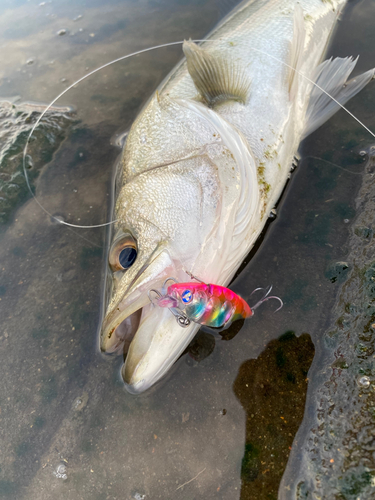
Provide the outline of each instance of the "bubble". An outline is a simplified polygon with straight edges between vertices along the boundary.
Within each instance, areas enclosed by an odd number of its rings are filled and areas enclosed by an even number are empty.
[[[27,65],[31,65],[35,63],[33,62],[35,62],[33,58],[29,58],[26,62]]]
[[[343,223],[344,222],[346,224],[348,224],[350,222],[349,219],[344,219]]]
[[[370,386],[370,380],[368,376],[363,376],[358,379],[358,384],[360,387],[367,388]]]
[[[74,23],[75,22],[83,18],[83,16],[81,15],[76,16],[78,17],[73,18]]]
[[[62,29],[58,31],[57,34],[59,36],[64,36],[67,32],[67,30],[66,29]]]
[[[83,402],[81,398],[77,398],[74,402],[73,405],[73,409],[77,409],[81,406]]]
[[[147,497],[144,495],[136,492],[134,495],[134,499],[137,500],[143,500]]]
[[[61,463],[61,464],[58,465],[56,469],[53,473],[57,478],[65,480],[67,479],[67,475],[66,473],[67,469],[66,465]]]

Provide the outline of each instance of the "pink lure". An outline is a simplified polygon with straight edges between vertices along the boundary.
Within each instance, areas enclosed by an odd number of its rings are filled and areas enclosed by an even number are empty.
[[[253,312],[249,305],[243,299],[228,288],[217,285],[207,284],[200,282],[189,282],[187,283],[174,283],[167,288],[167,293],[159,298],[158,303],[159,307],[167,307],[173,310],[181,311],[189,320],[199,324],[217,328],[228,325],[235,320],[252,316]]]

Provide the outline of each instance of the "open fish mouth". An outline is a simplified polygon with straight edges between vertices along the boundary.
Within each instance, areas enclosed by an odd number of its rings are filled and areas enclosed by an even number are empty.
[[[127,391],[134,394],[144,392],[165,374],[183,352],[192,339],[200,326],[192,323],[188,328],[182,328],[177,322],[175,317],[168,309],[152,304],[148,296],[148,291],[153,288],[157,289],[161,288],[165,280],[173,275],[180,280],[185,273],[177,268],[167,252],[162,251],[157,253],[148,266],[141,267],[142,272],[137,273],[135,280],[130,279],[131,286],[125,290],[122,296],[118,295],[115,304],[111,304],[111,308],[104,319],[100,336],[100,350],[106,353],[127,352],[125,363],[121,372]]]
[[[133,340],[130,345],[128,354],[121,371],[126,388],[130,393],[137,394],[145,391],[164,376],[190,343],[199,328],[198,324],[192,323],[186,328],[182,328],[168,309],[158,307],[150,303],[142,309],[139,326]]]
[[[112,338],[113,344],[105,350],[108,353],[114,353],[122,351],[125,355],[128,352],[130,344],[134,337],[139,325],[141,317],[142,312],[142,308],[141,308],[124,319],[115,329],[112,334],[113,340]],[[105,349],[101,348],[102,352]]]
[[[111,314],[106,317],[103,323],[100,340],[100,348],[102,352],[113,353],[127,352],[139,326],[143,309],[149,302],[147,295],[139,296],[135,292],[126,299],[125,303],[120,302],[117,307],[113,310]]]
[[[168,309],[161,308],[151,304],[146,293],[146,304],[144,296],[131,302],[123,311],[119,311],[112,317],[108,317],[103,326],[101,341],[101,350],[110,353],[123,350],[128,350],[125,362],[122,368],[121,372],[126,388],[130,393],[137,394],[145,391],[164,375],[183,352],[194,336],[199,328],[199,325],[193,323],[187,328],[182,328]]]

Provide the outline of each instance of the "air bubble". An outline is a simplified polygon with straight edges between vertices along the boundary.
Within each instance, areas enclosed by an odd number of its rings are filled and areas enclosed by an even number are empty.
[[[74,23],[75,22],[81,19],[82,19],[83,16],[81,15],[76,16],[78,17],[73,18]]]
[[[65,464],[59,464],[56,469],[53,473],[57,478],[65,480],[67,479],[67,473],[66,475],[67,468]]]
[[[26,63],[27,65],[31,65],[34,64],[35,60],[34,62],[34,59],[31,58],[27,60]]]
[[[367,388],[370,386],[370,380],[368,376],[363,376],[358,379],[358,384],[360,387]]]
[[[66,34],[67,32],[67,30],[66,29],[62,29],[58,31],[57,34],[58,36],[62,36]]]
[[[350,222],[349,219],[345,219],[342,221],[346,224],[348,224]]]

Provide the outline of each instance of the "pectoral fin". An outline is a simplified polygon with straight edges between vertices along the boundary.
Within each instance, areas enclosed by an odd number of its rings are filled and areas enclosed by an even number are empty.
[[[227,100],[234,100],[246,103],[249,93],[250,81],[245,71],[230,60],[214,57],[208,53],[203,49],[190,41],[185,41],[183,45],[183,50],[187,60],[188,71],[198,91],[208,104],[212,105],[218,101]]]
[[[302,7],[298,4],[296,4],[294,13],[293,28],[293,38],[291,48],[290,59],[289,82],[289,91],[290,99],[293,100],[297,92],[299,76],[298,72],[299,72],[303,60],[305,43],[306,33],[304,17]]]
[[[343,105],[367,85],[374,77],[375,69],[372,69],[348,81],[347,80],[354,69],[358,59],[358,56],[354,61],[352,57],[330,59],[325,61],[317,67],[315,81],[319,87],[314,86],[312,90],[306,115],[306,124],[303,137],[305,137],[313,132],[318,128],[340,109],[340,105],[320,89],[322,89],[333,97],[338,102]]]

